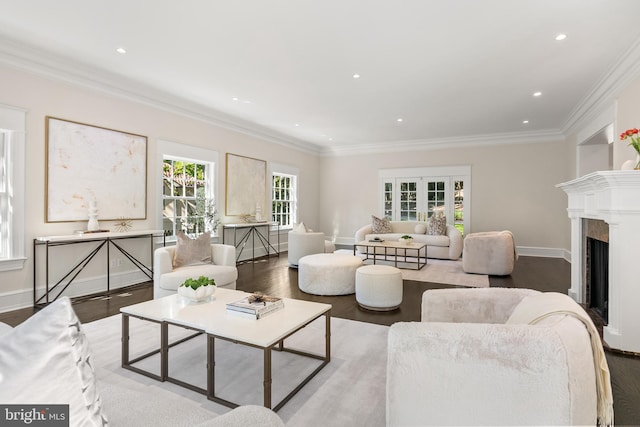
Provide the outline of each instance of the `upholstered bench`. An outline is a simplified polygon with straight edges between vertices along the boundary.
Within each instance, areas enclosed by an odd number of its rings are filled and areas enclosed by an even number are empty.
[[[367,265],[357,269],[356,274],[356,300],[360,306],[366,309],[378,311],[388,311],[393,310],[399,307],[402,301],[403,295],[403,284],[401,271],[397,268],[391,266],[379,265]]]
[[[464,239],[463,248],[463,269],[465,273],[469,273],[495,275],[508,275],[512,273],[517,256],[513,236],[510,231],[493,231],[468,234]]]
[[[298,282],[300,290],[307,293],[318,295],[342,295],[353,294],[355,291],[355,277],[356,271],[362,264],[362,258],[348,254],[338,253],[321,253],[304,256],[298,261]]]

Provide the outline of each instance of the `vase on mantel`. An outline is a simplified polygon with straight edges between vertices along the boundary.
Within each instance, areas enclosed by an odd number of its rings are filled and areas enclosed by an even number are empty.
[[[640,170],[640,154],[637,154],[635,160],[630,159],[623,163],[621,167],[621,170]]]

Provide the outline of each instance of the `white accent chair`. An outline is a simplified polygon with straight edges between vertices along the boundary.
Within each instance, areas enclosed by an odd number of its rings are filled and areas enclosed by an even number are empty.
[[[422,322],[399,322],[390,327],[388,342],[387,387],[387,426],[428,425],[596,425],[597,396],[593,353],[588,330],[580,320],[562,313],[550,316],[536,324],[511,323],[511,315],[521,303],[528,305],[527,297],[540,295],[539,291],[510,288],[485,288],[481,289],[447,289],[425,291],[422,300]]]
[[[503,231],[496,231],[472,233],[467,235],[464,239],[463,244],[463,269],[465,273],[469,273],[493,275],[510,275],[513,271],[517,255],[513,235],[509,230]]]
[[[304,232],[290,231],[288,234],[288,259],[289,265],[293,268],[298,268],[299,259],[307,255],[322,253],[331,253],[335,251],[335,245],[331,242],[326,240],[323,232]]]
[[[236,249],[233,245],[217,244],[211,244],[212,258],[214,263],[195,265],[191,265],[174,268],[173,261],[175,254],[175,246],[162,247],[155,250],[154,255],[154,299],[174,294],[179,286],[188,278],[197,278],[201,276],[205,276],[215,280],[216,286],[231,289],[236,289],[236,282],[238,275],[235,258],[236,254]]]

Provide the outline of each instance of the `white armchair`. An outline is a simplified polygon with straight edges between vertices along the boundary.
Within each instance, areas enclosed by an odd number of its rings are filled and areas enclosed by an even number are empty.
[[[288,234],[288,261],[290,266],[297,269],[299,259],[307,255],[322,253],[329,253],[334,252],[335,246],[332,242],[326,241],[323,232],[304,232],[290,231]]]
[[[209,264],[191,265],[174,268],[173,261],[175,254],[175,246],[162,247],[155,250],[154,255],[154,298],[158,298],[173,294],[177,292],[177,288],[188,278],[197,278],[202,275],[214,279],[217,286],[232,289],[236,289],[236,282],[238,274],[235,257],[236,252],[234,246],[221,244],[211,244],[212,258],[213,262]]]
[[[596,375],[589,333],[581,321],[565,314],[555,314],[533,325],[511,322],[511,314],[525,297],[543,295],[536,291],[521,289],[488,288],[484,289],[454,289],[425,291],[422,302],[422,322],[402,322],[391,325],[388,342],[387,389],[387,426],[429,425],[595,425],[597,410]]]

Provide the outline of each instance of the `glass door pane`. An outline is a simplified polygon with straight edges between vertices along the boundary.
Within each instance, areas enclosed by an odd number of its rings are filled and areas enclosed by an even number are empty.
[[[384,196],[383,194],[384,205],[383,209],[384,217],[391,219],[393,218],[393,188],[394,186],[392,182],[385,182],[384,185]]]
[[[460,180],[454,180],[454,225],[464,236],[464,222],[465,218],[464,213],[464,181]]]
[[[417,221],[417,215],[418,181],[414,180],[408,181],[404,180],[399,183],[400,192],[399,196],[400,203],[400,207],[399,211],[400,221]]]
[[[447,210],[447,201],[451,198],[448,194],[449,180],[448,178],[437,178],[426,181],[425,188],[425,197],[427,204],[426,209],[428,217],[430,217],[436,212],[442,212],[443,215],[447,216],[447,222],[451,222]]]

